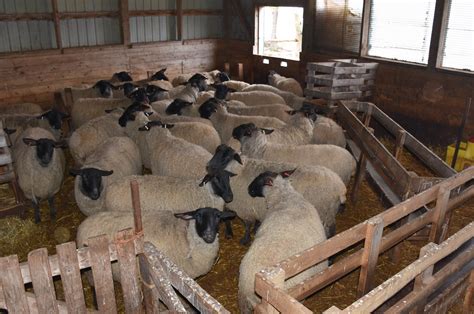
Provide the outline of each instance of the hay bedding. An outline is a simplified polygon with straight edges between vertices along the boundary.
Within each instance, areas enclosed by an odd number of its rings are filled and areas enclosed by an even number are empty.
[[[50,255],[55,253],[55,246],[61,243],[74,240],[78,226],[85,218],[75,203],[74,196],[74,178],[67,174],[62,188],[56,199],[58,214],[56,222],[52,222],[49,217],[49,210],[45,201],[41,207],[42,222],[38,225],[34,224],[33,211],[29,205],[26,220],[15,217],[11,217],[0,219],[0,256],[17,254],[21,262],[26,261],[28,252],[38,248],[46,247]],[[240,221],[233,221],[234,239],[225,239],[223,235],[223,226],[221,226],[221,250],[217,261],[211,272],[197,280],[200,285],[233,313],[238,313],[238,304],[237,299],[239,266],[247,248],[240,245],[238,241],[243,235],[244,230]],[[316,313],[320,313],[333,305],[343,308],[355,301],[358,275],[356,271],[305,300],[304,304]],[[343,231],[379,213],[385,209],[380,198],[365,181],[361,186],[357,205],[348,201],[345,212],[337,217],[337,232]],[[379,284],[418,258],[419,249],[426,243],[404,243],[402,262],[396,265],[392,263],[386,254],[380,257],[377,267],[375,282]],[[474,219],[474,201],[462,206],[455,211],[452,218],[449,234],[453,234]],[[403,151],[402,162],[418,173],[426,173],[408,152]],[[0,205],[14,202],[13,195],[7,185],[2,185],[0,189]],[[83,279],[87,306],[92,306],[92,289]],[[119,284],[116,284],[116,296],[119,301],[119,312],[124,312],[123,305]],[[63,299],[62,289],[60,281],[55,281],[58,298]],[[457,313],[460,309],[459,305],[451,310]],[[72,165],[72,160],[68,154],[68,165]]]

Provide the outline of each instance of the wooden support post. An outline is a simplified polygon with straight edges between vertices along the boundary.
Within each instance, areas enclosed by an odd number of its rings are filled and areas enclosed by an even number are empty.
[[[150,314],[155,313],[160,313],[160,300],[159,302],[160,296],[156,286],[153,282],[150,273],[149,266],[143,253],[138,256],[139,260],[140,274],[142,285],[143,296],[146,314]]]
[[[240,81],[243,81],[244,79],[244,68],[243,63],[238,63],[238,77]]]
[[[351,199],[354,204],[358,203],[357,202],[357,195],[359,191],[360,187],[361,184],[365,176],[366,169],[367,163],[367,158],[365,153],[361,150],[361,152],[358,164],[354,182],[351,194]],[[367,126],[370,121],[370,114],[366,114],[365,121],[367,122]],[[373,129],[369,128],[369,129],[373,134]]]
[[[226,72],[229,76],[231,75],[230,68],[230,63],[226,62],[224,65],[224,72]]]
[[[51,0],[52,8],[53,20],[54,24],[55,34],[57,49],[63,50],[62,49],[62,44],[60,22],[60,18],[58,8],[58,0]]]
[[[433,272],[433,265],[432,265],[418,275],[415,279],[413,291],[419,291],[423,289],[426,284],[432,276]],[[421,248],[420,251],[419,258],[421,258],[428,253],[430,249],[432,250],[436,245],[433,243],[428,243],[428,244]],[[426,304],[426,299],[424,299],[424,301],[419,303],[421,303],[419,307],[415,309],[414,313],[423,313],[425,304]]]
[[[128,47],[130,44],[130,34],[129,15],[128,0],[120,0],[119,6],[120,14],[121,36],[123,45]]]
[[[183,39],[182,33],[183,27],[183,15],[182,0],[176,0],[176,9],[177,27],[177,40],[182,41]]]
[[[366,127],[370,127],[369,126],[371,119],[373,111],[373,105],[369,105],[367,108],[367,110],[364,116],[364,124]]]
[[[473,305],[474,295],[474,270],[471,270],[471,273],[470,273],[468,286],[466,290],[466,292],[463,303],[463,314],[473,313],[474,309],[474,303]]]
[[[394,152],[394,156],[398,161],[402,152],[406,137],[406,131],[404,130],[399,130],[396,137],[396,144]]]
[[[450,191],[443,186],[441,186],[438,191],[438,194],[436,202],[436,206],[434,210],[434,214],[430,233],[429,237],[429,241],[433,242],[438,244],[442,242],[443,229],[448,227],[446,223],[446,213],[448,209],[448,204],[450,195]]]
[[[374,273],[378,258],[379,250],[381,242],[384,225],[382,217],[378,217],[367,221],[366,230],[366,236],[365,240],[364,249],[361,259],[361,267],[359,279],[358,292],[358,297],[360,298],[372,289]]]
[[[284,289],[285,273],[281,268],[279,269],[275,269],[275,271],[271,273],[271,277],[267,278],[267,279],[271,281],[275,288]],[[280,313],[278,310],[265,299],[265,296],[262,297],[261,308],[264,313],[271,314],[276,314]]]
[[[68,87],[64,89],[64,94],[65,100],[64,98],[66,108],[68,109],[68,112],[71,112],[73,104],[74,104],[74,99],[72,93],[72,89]]]
[[[238,16],[248,35],[251,42],[253,42],[254,38],[253,39],[252,29],[250,24],[246,18],[246,15],[245,15],[240,2],[239,0],[230,0],[237,12]]]
[[[7,310],[13,313],[29,313],[28,305],[21,273],[18,258],[16,255],[9,256],[0,258],[0,285],[3,289],[3,293],[5,300]]]

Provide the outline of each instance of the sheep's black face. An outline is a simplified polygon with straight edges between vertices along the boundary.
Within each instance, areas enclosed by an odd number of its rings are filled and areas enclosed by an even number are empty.
[[[121,82],[128,82],[133,81],[132,77],[130,76],[128,72],[122,71],[121,72],[115,73],[114,76],[115,77]]]
[[[284,178],[288,178],[297,170],[295,169],[289,170],[278,173],[269,171],[266,171],[257,176],[250,184],[248,187],[248,194],[252,197],[264,197],[263,190],[265,186],[273,186],[273,180],[279,175]]]
[[[86,196],[93,200],[97,200],[100,196],[103,188],[102,185],[102,176],[110,176],[114,171],[106,171],[93,168],[85,168],[78,170],[70,170],[71,175],[75,176],[80,175],[81,179],[79,186],[80,191]]]
[[[201,105],[198,110],[200,114],[201,117],[209,120],[213,113],[217,112],[217,108],[218,104],[217,105],[217,100],[213,98],[212,98],[208,100]]]
[[[174,114],[179,115],[183,114],[181,112],[183,108],[187,107],[192,105],[192,103],[184,101],[180,99],[175,99],[172,103],[167,106],[165,113],[168,115],[172,115]]]
[[[54,109],[48,111],[37,117],[39,119],[46,119],[52,128],[56,130],[60,130],[62,127],[62,120],[68,117],[69,117],[69,115],[61,112]]]
[[[226,86],[221,84],[217,84],[216,86],[215,84],[215,90],[216,88],[215,94],[215,98],[221,100],[225,100],[229,92],[229,88]]]
[[[162,69],[150,77],[151,80],[162,80],[169,81],[168,77],[165,75],[165,71],[168,69],[164,68],[166,69]]]
[[[234,160],[241,164],[243,164],[239,154],[233,149],[225,144],[222,144],[217,147],[214,155],[211,160],[207,163],[206,169],[208,173],[215,173],[223,170],[227,167],[230,162]]]
[[[26,145],[36,147],[36,155],[38,162],[41,167],[48,167],[53,157],[55,147],[56,148],[62,148],[66,147],[66,142],[56,142],[50,139],[45,138],[37,139],[37,140],[29,138],[24,138],[23,141]]]
[[[194,219],[195,223],[196,232],[205,242],[210,244],[214,242],[218,233],[219,228],[219,224],[222,220],[234,218],[236,216],[235,212],[230,211],[226,211],[222,212],[214,208],[207,207],[205,208],[200,208],[194,211],[179,214],[175,214],[175,217],[180,218],[185,220],[189,220]]]
[[[150,101],[147,94],[145,89],[143,88],[138,88],[129,95],[129,98],[136,102],[144,104],[148,104]]]
[[[113,94],[113,89],[116,89],[116,87],[109,82],[105,80],[100,80],[92,87],[94,88],[98,88],[101,96],[105,98],[111,98]]]
[[[160,100],[162,95],[160,94],[167,91],[168,90],[166,90],[154,85],[147,85],[145,89],[146,93],[147,96],[150,102],[154,102]]]
[[[240,125],[233,129],[232,136],[235,139],[239,140],[239,141],[245,136],[249,137],[253,134],[251,133],[258,130],[258,128],[252,123],[246,123],[248,124],[244,124]]]
[[[217,75],[218,80],[221,82],[229,81],[230,79],[228,75],[226,74],[228,73],[223,72],[219,72]]]
[[[136,89],[138,87],[131,83],[124,83],[121,88],[122,88],[126,97],[130,97],[130,96]]]
[[[201,187],[206,183],[210,183],[215,194],[222,198],[225,203],[229,203],[233,201],[233,194],[230,183],[230,178],[236,175],[226,170],[222,170],[214,173],[208,174],[205,176],[200,185]]]
[[[206,81],[206,77],[199,73],[197,73],[193,75],[188,81],[189,84],[194,85],[197,87],[198,87],[199,91],[203,91],[207,90],[208,87]]]
[[[144,111],[149,109],[151,108],[147,105],[141,104],[142,103],[135,102],[127,108],[119,119],[118,121],[120,126],[122,127],[126,127],[128,121],[134,121],[135,119],[135,113],[137,112]]]

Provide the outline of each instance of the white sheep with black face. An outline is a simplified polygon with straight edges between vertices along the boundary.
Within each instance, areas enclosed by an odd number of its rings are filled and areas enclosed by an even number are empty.
[[[56,214],[56,209],[54,205],[54,196],[60,189],[63,180],[65,168],[65,160],[64,155],[61,149],[66,147],[66,143],[62,141],[58,142],[51,132],[42,128],[28,128],[19,135],[16,142],[13,147],[13,156],[16,173],[18,177],[18,183],[26,198],[31,200],[35,211],[35,223],[40,222],[39,201],[47,199],[49,203],[51,218],[55,220]]]
[[[280,96],[285,100],[286,104],[294,109],[300,109],[306,100],[304,97],[298,96],[291,92],[281,90],[273,86],[265,84],[252,84],[243,89],[242,92],[262,91],[271,92],[276,94]]]
[[[227,100],[235,100],[240,101],[244,103],[248,106],[255,106],[267,104],[286,104],[285,100],[279,95],[272,92],[264,91],[251,91],[245,92],[236,92],[228,94]]]
[[[267,136],[263,130],[253,125],[248,125],[248,129],[243,131],[243,135],[240,139],[242,153],[251,158],[261,159],[278,162],[291,162],[300,165],[317,165],[326,167],[338,174],[346,185],[349,183],[351,176],[355,173],[356,164],[355,160],[351,154],[343,148],[333,145],[316,145],[312,144],[308,145],[285,145],[268,142]]]
[[[132,104],[132,100],[126,98],[118,99],[90,98],[82,98],[75,101],[72,107],[71,112],[71,119],[74,130],[78,128],[89,121],[95,118],[102,116],[106,114],[106,110],[110,110],[121,107],[125,108]]]
[[[239,305],[241,313],[252,313],[255,305],[259,302],[259,298],[255,293],[255,274],[264,268],[272,266],[283,260],[290,257],[326,240],[325,232],[316,208],[294,189],[287,178],[291,175],[292,171],[284,171],[280,173],[266,171],[258,176],[247,188],[251,197],[263,197],[267,208],[267,212],[251,246],[242,260],[239,272]],[[327,261],[323,261],[286,281],[285,280],[285,290],[327,268]]]
[[[252,224],[263,220],[267,212],[263,199],[249,197],[248,186],[259,172],[270,171],[278,172],[287,169],[296,169],[291,179],[293,187],[307,199],[313,206],[317,208],[328,237],[332,236],[335,231],[336,216],[341,206],[345,203],[347,190],[344,184],[337,174],[327,168],[318,166],[301,166],[291,163],[274,162],[249,158],[241,156],[228,146],[222,145],[217,148],[215,154],[207,166],[208,173],[212,174],[224,170],[235,175],[230,178],[230,187],[233,197],[233,201],[227,204],[227,208],[235,212],[244,223],[245,227],[245,234],[241,241],[244,245],[250,243],[250,231]]]
[[[105,192],[109,184],[125,176],[142,174],[142,164],[139,150],[136,144],[128,137],[113,137],[104,141],[96,151],[87,157],[83,165],[80,169],[74,169],[70,171],[72,175],[76,176],[75,183],[75,196],[76,202],[80,210],[86,215],[91,215],[103,210],[103,202]]]
[[[302,97],[303,95],[303,90],[301,86],[298,81],[293,78],[288,78],[281,75],[280,75],[274,71],[270,71],[268,78],[268,80],[269,84],[283,91],[290,92],[298,96]]]
[[[235,214],[230,212],[222,212],[218,209],[206,207],[177,214],[170,211],[159,211],[143,214],[143,221],[144,240],[153,244],[191,277],[195,278],[203,275],[210,271],[218,255],[219,248],[218,229],[221,220],[234,218]],[[132,228],[134,223],[133,214],[129,212],[101,212],[89,217],[80,224],[76,239],[79,247],[87,246],[87,239],[103,234],[108,235],[110,239],[120,230]],[[114,279],[119,280],[118,269],[113,265]]]

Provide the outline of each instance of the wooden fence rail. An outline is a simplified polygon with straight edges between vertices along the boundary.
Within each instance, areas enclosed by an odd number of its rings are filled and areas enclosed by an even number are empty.
[[[359,280],[358,293],[360,297],[371,290],[375,267],[379,255],[406,239],[425,227],[431,225],[430,241],[441,243],[446,237],[449,220],[446,212],[468,199],[474,197],[474,166],[396,205],[380,214],[296,255],[289,258],[268,269],[262,271],[256,275],[256,293],[262,297],[262,303],[257,306],[256,310],[267,314],[273,310],[284,312],[291,308],[300,314],[302,305],[298,302],[356,269],[361,268]],[[282,288],[285,280],[296,275],[336,254],[344,252],[354,245],[364,241],[364,247],[344,257],[323,271],[295,285],[286,291]],[[391,226],[422,208],[427,208],[427,211],[398,228],[387,232],[383,235],[384,228]],[[437,202],[434,208],[426,207],[433,202]]]

